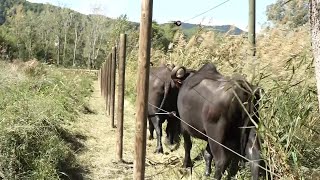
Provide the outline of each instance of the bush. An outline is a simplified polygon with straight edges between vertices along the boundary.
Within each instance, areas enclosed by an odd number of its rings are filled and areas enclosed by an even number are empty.
[[[85,99],[91,92],[91,80],[87,79],[80,75],[77,76],[67,77],[55,70],[46,69],[47,73],[43,73],[43,67],[36,67],[42,70],[28,71],[22,73],[23,68],[14,68],[13,65],[9,65],[2,63],[0,75],[0,86],[0,148],[0,177],[8,179],[58,179],[65,171],[62,164],[68,164],[75,167],[74,153],[63,132],[68,132],[67,126],[76,120],[78,112],[82,110]]]

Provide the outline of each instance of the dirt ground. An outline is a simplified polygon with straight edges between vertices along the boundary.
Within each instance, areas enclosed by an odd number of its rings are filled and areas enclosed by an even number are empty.
[[[119,163],[116,159],[116,128],[111,128],[110,117],[106,114],[104,98],[100,94],[100,90],[98,81],[94,81],[94,91],[89,103],[90,108],[96,113],[87,114],[83,114],[76,126],[76,129],[88,137],[84,142],[86,149],[78,153],[78,158],[81,164],[85,166],[88,171],[84,176],[84,179],[96,180],[111,179],[133,179],[133,167],[135,122],[135,110],[134,106],[125,100],[124,129],[124,140],[123,159],[125,162]],[[202,159],[194,163],[195,167],[191,176],[189,171],[181,168],[184,154],[183,147],[183,142],[177,150],[170,152],[170,149],[165,145],[163,136],[164,154],[157,154],[153,153],[156,147],[156,140],[147,140],[147,147],[145,179],[202,179],[204,170],[204,161]],[[198,149],[194,146],[192,152],[196,152]],[[147,131],[147,138],[149,134]],[[198,171],[197,168],[201,168]]]

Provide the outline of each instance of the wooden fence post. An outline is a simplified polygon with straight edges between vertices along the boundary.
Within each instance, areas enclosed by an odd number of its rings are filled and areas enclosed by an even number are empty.
[[[104,93],[104,97],[106,101],[107,98],[107,88],[106,90],[107,86],[106,80],[107,78],[107,62],[108,64],[107,59],[104,64],[104,68],[103,66],[104,70],[103,79],[104,83],[103,88],[104,89],[103,91]]]
[[[100,88],[101,97],[103,95],[102,92],[102,85],[103,83],[102,78],[102,74],[103,70],[102,72],[102,65],[100,68],[99,74],[100,80],[99,78]]]
[[[255,35],[256,37],[255,30],[255,23],[256,9],[255,0],[249,0],[249,14],[248,37],[251,46],[251,50],[252,56],[255,56],[256,52],[256,48]]]
[[[146,144],[146,138],[147,118],[148,96],[149,77],[150,65],[150,58],[151,36],[151,28],[152,18],[153,0],[142,0],[141,13],[140,31],[139,40],[139,51],[138,74],[137,95],[137,99],[136,103],[137,109],[136,119],[135,136],[134,176],[134,180],[143,180],[145,176],[145,166]]]
[[[111,106],[111,127],[114,128],[115,128],[114,118],[115,112],[115,108],[114,110],[115,104],[115,92],[116,76],[116,47],[113,47],[112,50],[112,61],[111,65],[112,63],[111,72],[111,98],[110,102]]]
[[[108,64],[107,59],[104,63],[104,67],[102,68],[104,68],[104,72],[103,76],[104,86],[103,85],[104,91],[103,89],[104,93],[104,98],[107,98],[107,88],[106,90],[107,86],[107,81],[106,83],[107,77],[107,62]]]
[[[111,77],[112,79],[111,75],[112,69],[111,70],[112,66],[112,55],[113,54],[109,53],[108,60],[108,68],[107,66],[108,72],[108,85],[107,92],[108,90],[107,97],[108,98],[107,105],[107,110],[109,116],[110,114],[110,103],[111,99],[110,101],[111,97]]]
[[[103,97],[106,98],[107,98],[107,88],[106,90],[107,85],[106,81],[107,71],[107,62],[106,60],[103,64],[103,82],[104,80],[103,85]]]
[[[100,68],[99,71],[99,79],[100,89],[101,97],[103,94],[103,79],[102,79],[103,77],[102,72],[103,74],[103,63],[102,63]]]
[[[109,74],[109,66],[110,60],[108,59],[109,55],[106,60],[105,73],[105,77],[104,82],[105,80],[105,88],[106,94],[105,92],[106,100],[105,98],[106,112],[108,109],[108,97],[109,89],[108,91],[109,85],[109,83],[108,82],[110,77]]]
[[[123,149],[123,127],[124,107],[124,98],[125,78],[125,71],[126,51],[126,34],[121,34],[120,36],[119,55],[119,62],[118,64],[119,68],[118,72],[119,76],[118,83],[118,100],[117,119],[117,135],[118,133],[117,140],[117,157],[119,161],[122,161]]]

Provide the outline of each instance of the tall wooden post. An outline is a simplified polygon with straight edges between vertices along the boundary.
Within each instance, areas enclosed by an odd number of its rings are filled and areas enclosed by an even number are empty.
[[[249,0],[249,15],[248,32],[248,37],[252,50],[252,55],[255,56],[256,51],[255,32],[255,19],[256,13],[255,0]]]
[[[145,176],[145,166],[146,144],[146,139],[147,117],[148,98],[148,94],[150,63],[150,58],[151,36],[152,10],[153,8],[153,0],[142,0],[141,13],[140,31],[139,40],[139,51],[138,74],[137,95],[137,99],[136,103],[137,109],[136,119],[135,136],[134,176],[134,180],[143,180]]]
[[[105,83],[106,98],[105,100],[106,110],[108,110],[108,100],[109,86],[109,82],[108,84],[110,76],[109,75],[109,65],[110,61],[108,57],[110,56],[108,56],[106,61],[105,74],[105,81],[104,79]]]
[[[104,66],[104,63],[101,64],[100,73],[100,82],[99,80],[100,86],[101,96],[103,96],[103,89],[104,91],[103,87],[104,83],[103,85],[104,81],[103,83],[104,77],[103,78],[104,73],[103,75],[104,71],[104,68],[103,70]]]
[[[104,91],[103,89],[104,93],[104,97],[106,101],[107,99],[107,84],[106,79],[107,81],[108,71],[107,72],[108,68],[107,70],[108,65],[108,61],[106,60],[104,64],[104,68],[103,66],[104,70],[103,79],[104,83],[103,87]]]
[[[112,55],[113,54],[109,53],[108,62],[109,60],[108,67],[108,83],[107,81],[108,85],[107,90],[108,91],[107,96],[108,99],[107,104],[107,112],[109,116],[110,114],[110,109],[111,93],[111,76],[112,68],[111,70],[112,66]]]
[[[102,82],[103,84],[102,77],[102,71],[103,73],[102,68],[104,66],[101,66],[99,72],[99,77],[100,89],[101,97],[102,95]]]
[[[121,34],[120,36],[119,55],[119,59],[118,64],[119,68],[118,72],[119,76],[118,83],[118,101],[117,120],[117,130],[118,134],[117,139],[117,157],[119,161],[122,161],[123,149],[123,127],[124,107],[124,98],[125,78],[125,71],[126,51],[126,34]]]
[[[319,20],[320,14],[320,4],[319,0],[310,0],[309,3],[309,11],[310,15],[309,17],[311,28],[311,38],[313,55],[314,59],[315,71],[316,78],[317,90],[319,110],[320,110],[320,18]]]
[[[110,108],[111,114],[110,112],[111,116],[111,127],[114,128],[115,128],[114,118],[115,112],[115,108],[114,110],[115,104],[115,92],[116,76],[116,47],[113,47],[112,50],[112,61],[111,65],[112,63],[111,72],[111,100],[110,98],[111,110]]]

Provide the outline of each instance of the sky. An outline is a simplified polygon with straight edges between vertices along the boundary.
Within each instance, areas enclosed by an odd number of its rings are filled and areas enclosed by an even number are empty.
[[[212,10],[196,18],[189,20],[191,18],[214,7],[219,4],[223,3],[226,0],[198,0],[194,1],[188,0],[153,0],[153,19],[159,23],[165,23],[171,21],[175,21],[179,20],[183,22],[207,25],[234,25],[243,30],[247,31],[248,20],[249,16],[248,9],[248,4],[249,0],[231,0]],[[67,7],[84,14],[92,14],[95,7],[101,7],[99,13],[112,18],[116,18],[125,13],[130,21],[140,22],[141,8],[141,0],[66,0],[27,0],[27,1],[39,3],[48,3],[63,7]],[[266,11],[266,6],[275,2],[277,0],[256,0],[256,31],[259,32],[262,26],[267,22]]]

